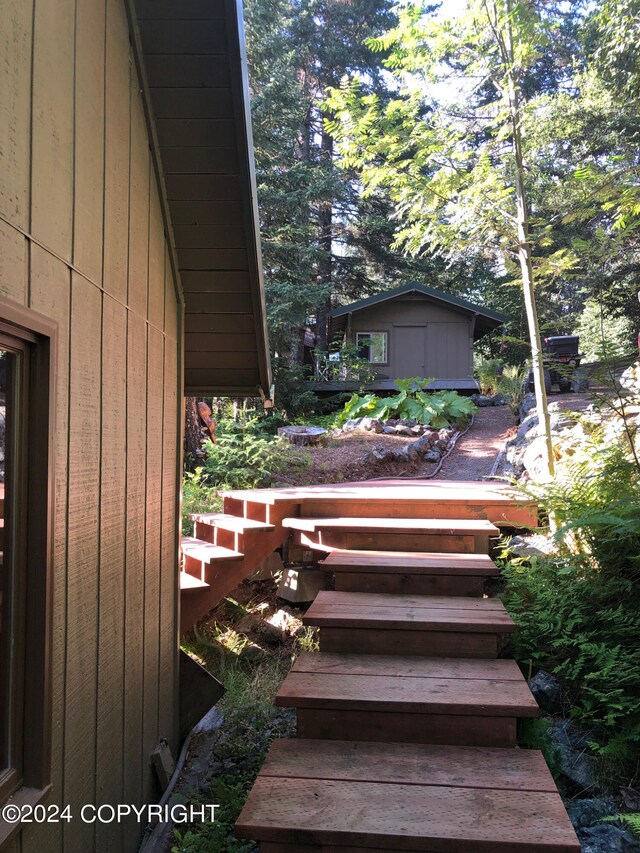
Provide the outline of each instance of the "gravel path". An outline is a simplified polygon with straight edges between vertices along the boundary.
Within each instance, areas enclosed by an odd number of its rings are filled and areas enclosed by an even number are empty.
[[[490,475],[496,458],[516,424],[516,420],[508,406],[480,408],[476,414],[474,424],[470,431],[460,439],[452,453],[444,462],[440,471],[433,480],[451,480],[476,481]]]

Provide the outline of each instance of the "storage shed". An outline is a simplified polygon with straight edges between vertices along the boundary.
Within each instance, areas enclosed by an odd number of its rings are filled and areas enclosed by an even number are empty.
[[[330,339],[340,338],[355,345],[359,354],[369,362],[376,375],[367,387],[376,390],[393,389],[395,379],[413,377],[434,377],[431,389],[444,388],[462,391],[478,390],[473,375],[473,346],[475,341],[507,322],[507,317],[447,293],[416,283],[411,283],[332,310],[330,317]],[[341,390],[359,386],[344,377],[318,383],[319,390]]]
[[[0,808],[10,802],[22,817],[36,804],[49,808],[47,821],[0,820],[1,853],[80,853],[137,850],[147,817],[100,821],[82,818],[82,806],[157,803],[161,792],[151,761],[155,748],[166,740],[175,759],[179,748],[179,616],[178,561],[184,393],[268,395],[271,381],[266,331],[241,12],[236,0],[5,0],[0,18],[0,443]]]

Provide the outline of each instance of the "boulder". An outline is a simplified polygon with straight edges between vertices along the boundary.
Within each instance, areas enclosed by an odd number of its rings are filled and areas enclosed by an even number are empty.
[[[640,853],[640,842],[636,841],[629,833],[612,824],[604,823],[579,831],[578,835],[581,845],[582,853]]]
[[[415,442],[414,441],[414,445],[420,454],[423,455],[428,452],[431,448],[431,441],[425,436],[423,436]]]
[[[527,539],[521,536],[513,536],[509,542],[508,549],[510,553],[515,555],[518,557],[528,558],[532,556],[542,557],[547,556],[545,552],[528,542]]]
[[[412,436],[413,434],[411,430],[411,427],[406,424],[401,422],[395,426],[394,430],[396,435],[408,436]]]
[[[434,447],[425,454],[424,458],[426,462],[435,463],[439,462],[441,458],[441,454],[438,448]]]
[[[553,675],[541,670],[529,681],[529,687],[540,708],[551,715],[562,712],[562,688],[560,683]]]
[[[377,446],[372,449],[371,454],[374,459],[379,462],[384,462],[391,461],[394,457],[394,451],[381,446]]]
[[[523,398],[520,405],[519,410],[519,414],[521,422],[526,417],[528,413],[536,407],[536,401],[534,393],[526,393]]]
[[[347,432],[355,430],[360,428],[363,418],[357,418],[355,419],[350,419],[343,425],[342,430],[343,432]]]
[[[476,406],[480,408],[485,407],[489,407],[493,405],[491,397],[485,395],[479,394],[475,394],[471,396],[471,400]]]
[[[570,819],[575,829],[578,830],[589,827],[601,821],[603,817],[613,815],[618,813],[619,809],[613,799],[609,798],[600,798],[580,799],[572,801],[567,807],[567,811]]]
[[[586,735],[566,720],[551,721],[550,730],[552,745],[556,751],[560,762],[563,786],[569,793],[583,793],[587,791],[599,791],[596,760],[589,752],[588,739]]]
[[[389,435],[395,435],[396,433],[395,427],[387,425],[386,424],[383,428],[383,433]]]
[[[501,393],[496,393],[491,398],[491,406],[504,406],[508,404],[508,401],[505,395]]]
[[[522,463],[532,479],[538,482],[543,482],[549,478],[546,461],[547,457],[547,447],[546,438],[540,435],[533,439],[524,452],[522,459]]]

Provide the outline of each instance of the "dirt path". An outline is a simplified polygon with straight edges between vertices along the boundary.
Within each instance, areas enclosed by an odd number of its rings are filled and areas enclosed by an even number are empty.
[[[515,417],[507,406],[482,408],[478,410],[471,430],[459,440],[451,455],[445,460],[441,469],[433,480],[480,480],[490,474],[497,456],[516,423]]]

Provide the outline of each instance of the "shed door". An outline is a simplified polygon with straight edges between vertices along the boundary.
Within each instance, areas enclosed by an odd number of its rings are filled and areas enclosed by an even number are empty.
[[[393,378],[424,377],[425,359],[425,326],[394,326],[393,351]]]

